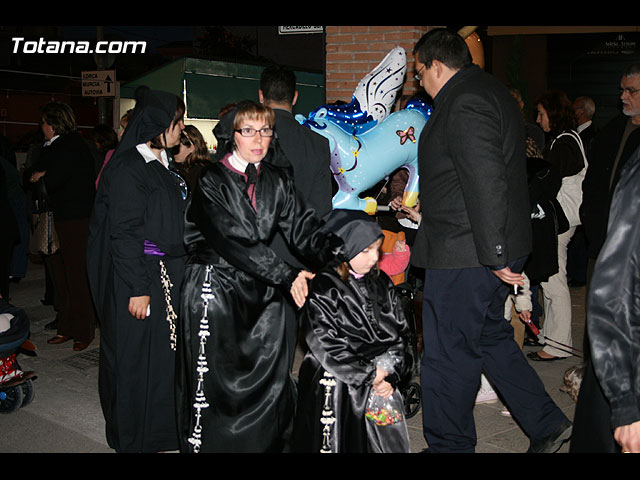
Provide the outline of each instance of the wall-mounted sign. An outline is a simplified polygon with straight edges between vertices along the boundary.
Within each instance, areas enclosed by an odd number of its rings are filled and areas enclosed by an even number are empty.
[[[587,55],[631,55],[638,52],[638,35],[633,33],[621,33],[610,35],[592,48],[587,53]]]
[[[283,35],[286,34],[300,34],[319,33],[323,33],[323,26],[279,26],[278,29],[279,34]]]

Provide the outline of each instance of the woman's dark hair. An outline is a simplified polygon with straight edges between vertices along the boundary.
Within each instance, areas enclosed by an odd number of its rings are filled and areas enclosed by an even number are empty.
[[[433,60],[437,60],[450,68],[458,70],[472,63],[472,57],[468,47],[463,38],[456,32],[451,31],[445,28],[438,28],[428,32],[421,37],[414,47],[413,53],[417,58],[427,69],[431,67]]]
[[[91,133],[91,136],[97,147],[100,152],[104,153],[108,151],[117,147],[118,143],[118,137],[116,133],[113,128],[108,125],[104,124],[99,124],[94,127]]]
[[[58,102],[49,102],[41,108],[41,115],[48,125],[50,125],[56,135],[64,135],[70,133],[75,132],[77,127],[74,113],[70,106],[64,103]]]
[[[168,128],[175,126],[179,122],[183,120],[186,109],[184,102],[181,98],[176,96],[177,102],[176,110],[172,121]],[[161,149],[165,148],[165,143],[163,140],[164,132],[162,132],[150,141],[150,147],[156,149]]]
[[[188,147],[192,145],[195,147],[194,151],[187,156],[185,160],[185,166],[188,170],[193,165],[199,163],[206,163],[210,161],[210,158],[206,143],[199,130],[194,125],[186,125],[180,137],[180,143]]]
[[[549,119],[549,124],[550,132],[554,137],[565,131],[571,130],[577,128],[577,121],[574,109],[572,103],[564,92],[559,90],[551,90],[541,95],[534,103],[534,105],[541,105],[546,112]]]

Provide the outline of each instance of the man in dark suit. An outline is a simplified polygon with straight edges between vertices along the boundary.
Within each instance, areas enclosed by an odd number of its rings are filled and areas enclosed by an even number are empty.
[[[571,423],[547,394],[542,383],[515,341],[512,328],[504,316],[506,295],[523,281],[520,271],[531,249],[531,225],[526,173],[524,124],[518,106],[505,87],[472,63],[468,48],[460,36],[445,29],[435,29],[424,35],[414,47],[416,77],[433,100],[433,112],[419,139],[420,200],[423,215],[412,253],[412,262],[425,270],[423,317],[424,352],[421,364],[423,399],[423,430],[430,452],[474,452],[476,441],[473,409],[482,371],[491,380],[516,420],[531,440],[529,452],[555,452],[571,435]]]
[[[276,163],[291,170],[296,189],[307,205],[315,210],[317,216],[322,217],[332,209],[332,174],[330,168],[330,154],[328,140],[298,123],[291,112],[298,98],[295,73],[281,66],[270,66],[265,69],[261,76],[259,94],[260,103],[273,108],[275,115],[275,130],[277,139],[285,158],[277,158]],[[302,269],[312,267],[304,264],[304,260],[297,257],[290,249],[280,234],[276,233],[271,246],[280,257],[292,265]],[[287,312],[288,337],[292,364],[293,363],[297,339],[298,323],[295,307],[291,304]]]
[[[569,287],[581,287],[586,284],[588,259],[587,252],[587,244],[583,226],[579,225],[576,229],[575,233],[568,246],[566,271],[569,278],[568,283]],[[582,141],[587,159],[589,159],[591,142],[598,131],[592,120],[595,113],[595,103],[592,98],[584,96],[576,98],[573,102],[573,108],[575,113],[578,126],[576,130]]]
[[[588,159],[591,142],[597,132],[597,129],[592,120],[595,113],[595,103],[593,99],[585,96],[582,96],[575,99],[573,103],[573,107],[575,112],[578,126],[577,128],[577,132],[580,136],[584,146],[587,157]]]
[[[260,102],[273,109],[276,117],[275,129],[279,143],[293,171],[294,184],[308,205],[316,210],[317,216],[322,216],[331,210],[332,188],[332,176],[330,168],[330,156],[328,140],[309,129],[299,124],[295,119],[292,112],[298,98],[295,73],[280,66],[270,66],[265,69],[261,76],[259,95]]]

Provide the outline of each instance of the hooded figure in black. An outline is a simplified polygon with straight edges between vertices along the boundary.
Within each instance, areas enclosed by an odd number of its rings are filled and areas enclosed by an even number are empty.
[[[406,355],[410,331],[401,303],[388,276],[380,271],[375,264],[383,234],[381,228],[372,217],[361,211],[335,210],[327,214],[324,229],[333,233],[343,240],[344,244],[335,260],[317,273],[311,284],[309,296],[302,312],[301,325],[309,349],[300,368],[298,385],[299,399],[292,444],[295,451],[310,453],[349,453],[408,452],[410,448],[400,393],[395,387],[404,377],[409,367]],[[374,394],[385,396],[381,384],[392,387],[397,416],[387,415],[370,419],[366,416],[374,410],[370,401],[380,399]]]
[[[219,146],[215,161],[203,171],[195,188],[186,216],[185,243],[189,253],[180,314],[177,387],[181,450],[187,452],[286,452],[295,408],[296,388],[290,372],[288,347],[285,334],[284,307],[288,294],[296,298],[299,288],[308,288],[306,272],[293,267],[278,257],[268,244],[278,230],[292,247],[311,261],[312,265],[324,263],[331,255],[331,246],[324,234],[316,235],[322,222],[301,200],[288,173],[269,162],[276,144],[273,134],[273,113],[270,108],[251,102],[241,102],[236,108],[224,116],[214,130]],[[261,153],[249,159],[245,156],[247,142],[256,142]],[[246,171],[255,166],[258,175],[251,175]]]
[[[175,320],[186,257],[183,241],[183,230],[187,193],[184,180],[170,170],[170,157],[167,152],[179,139],[183,124],[184,104],[176,95],[141,87],[136,92],[136,105],[120,145],[102,173],[90,226],[88,257],[88,274],[101,328],[99,390],[106,426],[107,441],[117,452],[152,452],[178,449],[174,393],[175,347]]]

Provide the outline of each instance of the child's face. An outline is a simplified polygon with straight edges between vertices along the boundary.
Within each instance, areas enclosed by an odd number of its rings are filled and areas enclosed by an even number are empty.
[[[353,258],[349,263],[353,271],[359,275],[363,275],[367,273],[377,264],[379,257],[379,250],[382,243],[382,239],[379,239],[368,247],[366,248]]]

